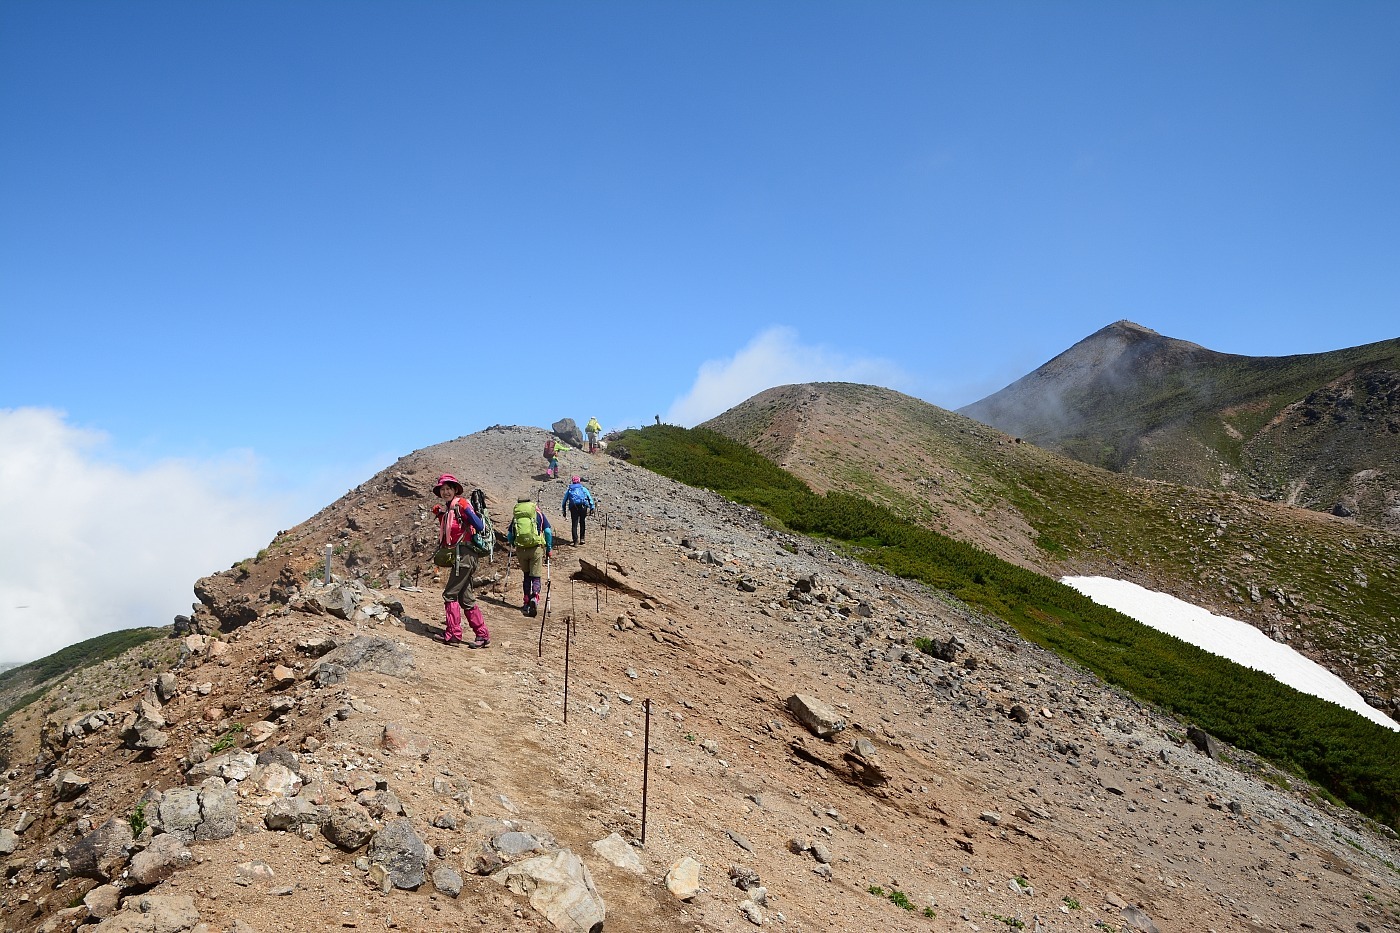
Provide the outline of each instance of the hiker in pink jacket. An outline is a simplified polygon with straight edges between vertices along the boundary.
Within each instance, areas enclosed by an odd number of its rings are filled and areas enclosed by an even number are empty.
[[[433,490],[434,495],[444,500],[443,504],[434,505],[432,510],[440,522],[439,546],[453,548],[454,556],[448,580],[443,591],[445,626],[441,640],[448,645],[460,645],[463,639],[461,622],[464,612],[475,637],[469,648],[484,648],[490,645],[488,629],[472,592],[472,578],[477,567],[478,557],[471,544],[471,535],[484,531],[485,524],[463,495],[464,488],[452,474],[441,474]]]

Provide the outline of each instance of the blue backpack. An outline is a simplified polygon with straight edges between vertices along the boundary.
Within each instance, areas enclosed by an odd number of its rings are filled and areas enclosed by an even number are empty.
[[[583,485],[581,483],[570,485],[567,491],[568,502],[572,505],[588,505],[590,497],[588,492]]]

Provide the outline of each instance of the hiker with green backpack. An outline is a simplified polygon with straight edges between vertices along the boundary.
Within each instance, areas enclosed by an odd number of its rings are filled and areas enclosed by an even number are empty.
[[[472,580],[480,557],[489,555],[494,542],[494,533],[485,517],[485,495],[479,490],[474,490],[470,501],[463,497],[464,487],[453,475],[444,473],[439,478],[433,490],[434,494],[445,501],[431,509],[440,522],[439,546],[434,556],[434,565],[451,569],[443,593],[445,624],[441,641],[448,645],[462,645],[462,623],[464,613],[475,637],[469,648],[484,648],[490,645],[489,632],[472,592]]]
[[[517,500],[507,538],[508,542],[514,545],[523,576],[524,600],[521,611],[528,616],[537,616],[541,585],[545,565],[552,555],[553,541],[553,531],[548,519],[530,498],[522,497]]]

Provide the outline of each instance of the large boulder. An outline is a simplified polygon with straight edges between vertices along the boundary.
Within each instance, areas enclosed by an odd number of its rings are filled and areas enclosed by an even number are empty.
[[[325,824],[329,818],[329,810],[298,797],[274,799],[264,812],[264,823],[269,830],[288,831],[299,831],[303,825],[313,825],[319,827]]]
[[[803,694],[794,694],[787,700],[786,707],[802,725],[819,738],[827,739],[846,728],[846,722],[834,709],[818,699]]]
[[[132,857],[129,872],[131,879],[143,887],[153,886],[168,878],[177,870],[185,868],[193,863],[193,854],[178,837],[172,834],[163,834],[155,837],[147,847]]]
[[[382,865],[387,871],[389,879],[396,888],[411,890],[420,887],[426,879],[427,849],[408,818],[390,819],[371,839],[368,855],[371,864]]]
[[[233,787],[227,786],[219,778],[208,778],[199,788],[186,786],[172,788],[161,793],[153,808],[147,807],[146,818],[153,828],[160,832],[171,834],[187,844],[193,841],[208,841],[233,837],[236,832],[238,818],[237,801]]]
[[[318,671],[333,665],[347,671],[373,671],[381,674],[402,678],[409,676],[415,669],[413,653],[407,646],[387,638],[368,636],[358,636],[323,656],[311,670],[308,676],[320,685],[316,675]]]
[[[89,779],[70,769],[65,769],[57,774],[53,780],[55,796],[61,801],[72,801],[86,792],[91,783]]]
[[[1219,760],[1221,749],[1220,742],[1197,726],[1191,726],[1188,730],[1188,737],[1196,748],[1213,760]]]
[[[551,424],[551,429],[557,437],[576,448],[583,448],[585,441],[583,433],[571,418],[564,418]]]
[[[148,894],[137,897],[129,897],[123,902],[121,911],[92,928],[93,933],[183,933],[194,929],[201,920],[191,895],[166,895]]]
[[[532,906],[543,915],[556,929],[570,933],[602,933],[605,916],[605,905],[586,867],[575,853],[565,849],[546,855],[542,855],[507,866],[490,877],[515,893],[527,896]]]
[[[364,846],[369,841],[375,830],[374,822],[368,813],[359,805],[341,805],[330,810],[326,821],[321,825],[321,830],[326,839],[344,851],[353,852]]]
[[[191,784],[199,784],[211,777],[216,777],[222,780],[242,781],[248,778],[256,768],[258,762],[256,755],[244,750],[234,750],[205,760],[191,767],[186,773],[186,783]]]
[[[194,593],[202,605],[217,621],[219,628],[224,631],[231,631],[256,620],[259,616],[249,595],[240,590],[243,573],[240,569],[230,569],[198,580],[194,586]]]
[[[118,877],[127,862],[127,854],[134,841],[131,825],[124,819],[112,817],[83,837],[68,850],[66,854],[70,869],[75,876],[106,882]]]

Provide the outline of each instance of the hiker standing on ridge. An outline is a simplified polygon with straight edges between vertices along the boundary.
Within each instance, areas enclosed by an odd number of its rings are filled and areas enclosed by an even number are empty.
[[[595,417],[591,417],[585,428],[588,444],[588,451],[590,454],[598,452],[598,438],[601,431],[601,426]]]
[[[514,545],[523,577],[522,581],[524,597],[522,612],[528,616],[536,616],[544,567],[551,557],[553,544],[552,527],[543,512],[527,497],[522,497],[517,500],[507,538],[508,542]]]
[[[564,495],[561,506],[561,513],[571,516],[571,529],[572,545],[577,546],[585,544],[586,526],[586,517],[595,511],[596,503],[591,493],[583,484],[580,476],[575,475],[570,478],[570,484]]]
[[[472,592],[472,580],[478,564],[478,556],[472,545],[472,534],[484,532],[485,523],[463,496],[464,488],[453,475],[444,473],[439,477],[432,492],[445,502],[433,506],[432,512],[440,521],[439,548],[452,548],[452,561],[448,580],[443,591],[445,623],[442,641],[449,645],[460,645],[462,641],[462,618],[464,612],[475,637],[468,647],[483,648],[489,645],[489,632]]]

